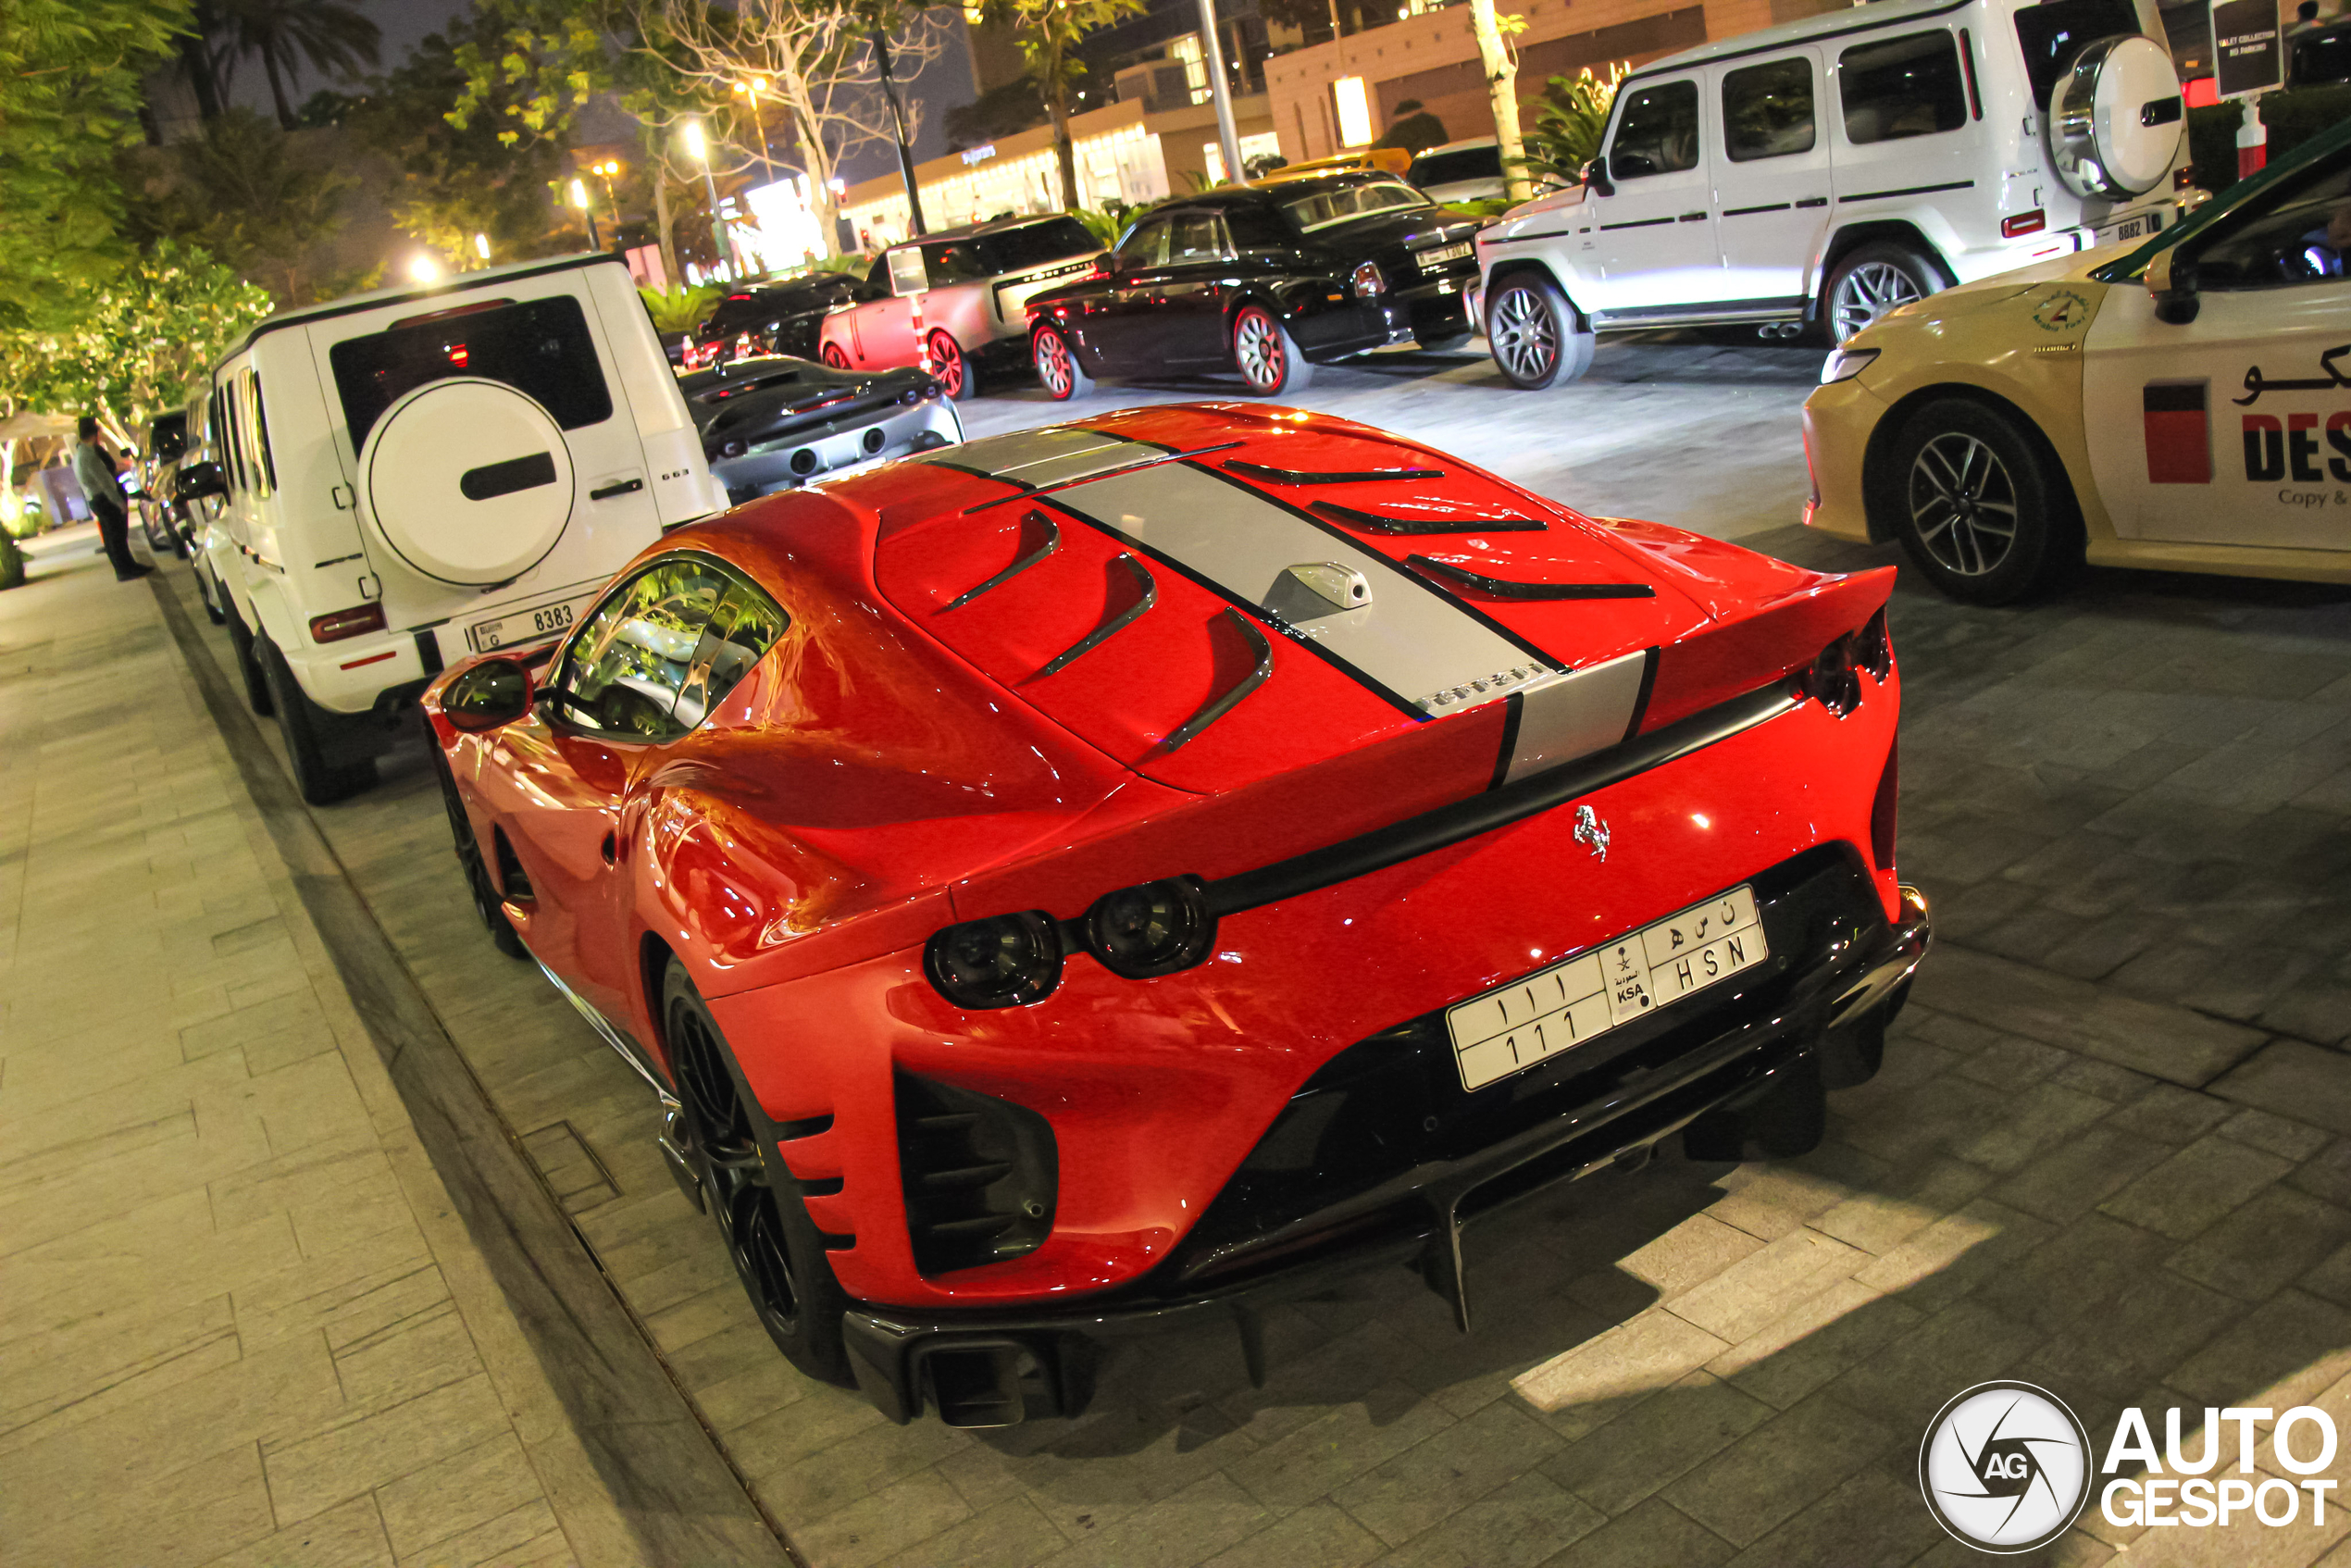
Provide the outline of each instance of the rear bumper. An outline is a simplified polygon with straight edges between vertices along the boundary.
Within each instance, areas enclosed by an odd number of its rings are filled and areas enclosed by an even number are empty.
[[[714,460],[711,468],[735,504],[869,462],[885,460],[963,440],[958,416],[943,395],[821,421],[777,434],[740,456]]]
[[[865,1306],[847,1314],[846,1339],[860,1388],[883,1413],[903,1424],[931,1407],[952,1425],[988,1425],[1077,1412],[1086,1402],[1093,1357],[1101,1343],[1231,1320],[1253,1379],[1264,1375],[1257,1311],[1378,1263],[1416,1263],[1466,1328],[1474,1294],[1460,1267],[1462,1226],[1525,1196],[1645,1150],[1714,1110],[1735,1110],[1787,1085],[1851,1085],[1875,1071],[1884,1033],[1932,939],[1924,900],[1906,887],[1897,919],[1887,920],[1856,856],[1830,845],[1773,868],[1754,883],[1774,958],[1715,999],[1667,1011],[1511,1079],[1507,1092],[1463,1093],[1453,1073],[1441,1010],[1366,1040],[1333,1060],[1296,1094],[1181,1246],[1137,1285],[1065,1308],[944,1311]]]
[[[1373,299],[1360,301],[1319,317],[1308,317],[1291,327],[1310,362],[1329,363],[1382,348],[1409,345],[1418,341],[1453,338],[1474,329],[1466,303],[1467,293],[1477,282],[1474,265],[1432,279],[1392,290]]]

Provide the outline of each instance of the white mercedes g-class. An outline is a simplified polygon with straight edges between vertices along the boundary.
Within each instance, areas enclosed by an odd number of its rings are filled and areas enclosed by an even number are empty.
[[[253,707],[277,716],[296,781],[305,800],[321,804],[366,789],[429,680],[447,664],[475,652],[554,639],[623,565],[665,530],[725,507],[685,402],[628,272],[614,256],[584,255],[465,274],[434,287],[365,294],[266,318],[214,369],[209,403],[217,461],[180,469],[178,496],[226,500],[205,530],[204,571],[218,592]]]
[[[1878,0],[1702,46],[1648,65],[1623,81],[1584,183],[1516,207],[1478,238],[1482,297],[1473,301],[1500,369],[1517,386],[1540,390],[1582,374],[1598,330],[1754,323],[1792,338],[1811,326],[1838,343],[1887,310],[1940,290],[2048,256],[2149,234],[2175,220],[2185,156],[2183,98],[2153,0]]]

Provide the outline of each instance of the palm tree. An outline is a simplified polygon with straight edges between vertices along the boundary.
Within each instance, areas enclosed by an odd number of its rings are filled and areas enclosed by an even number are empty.
[[[293,130],[298,122],[287,89],[305,62],[319,72],[352,78],[379,61],[380,29],[375,22],[341,0],[221,0],[226,21],[238,52],[258,56],[267,75],[277,115],[283,129]]]

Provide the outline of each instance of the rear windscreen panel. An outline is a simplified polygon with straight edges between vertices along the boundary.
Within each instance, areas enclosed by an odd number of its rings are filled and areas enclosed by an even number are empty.
[[[612,417],[614,405],[581,306],[573,296],[558,296],[440,316],[337,343],[330,351],[330,366],[355,451],[364,445],[368,432],[392,404],[413,389],[437,380],[459,377],[483,378],[511,386],[537,400],[565,430],[593,425]]]
[[[1085,226],[1075,219],[1064,218],[974,237],[986,275],[996,276],[1102,249],[1103,245]]]
[[[2133,0],[2053,0],[2047,4],[2025,6],[2015,13],[2015,24],[2036,107],[2046,110],[2056,83],[2086,44],[2109,36],[2137,34],[2142,30]]]

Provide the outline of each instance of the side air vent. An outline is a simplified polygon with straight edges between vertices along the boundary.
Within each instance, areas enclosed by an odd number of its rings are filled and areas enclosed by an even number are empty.
[[[519,902],[528,902],[536,899],[533,887],[503,829],[494,829],[494,848],[499,889],[505,899]]]
[[[1057,1149],[1049,1122],[1035,1112],[1007,1101],[902,1072],[895,1077],[902,1178],[914,1262],[924,1275],[935,1275],[1018,1257],[1038,1248],[1051,1231],[1058,1188]]]

